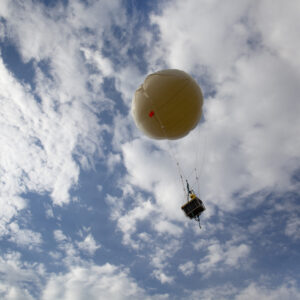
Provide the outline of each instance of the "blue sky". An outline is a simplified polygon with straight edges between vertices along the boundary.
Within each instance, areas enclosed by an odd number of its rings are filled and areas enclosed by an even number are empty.
[[[0,299],[19,299],[191,299],[300,299],[300,293],[300,194],[300,141],[299,96],[300,92],[299,23],[300,4],[296,1],[223,1],[219,0],[121,1],[32,1],[2,0],[0,4],[0,220]],[[169,142],[148,139],[136,128],[130,112],[132,96],[147,74],[166,68],[182,69],[192,75],[202,88],[204,96],[204,116],[198,127],[185,138]],[[202,229],[185,217],[180,208],[185,200],[175,162],[171,154],[175,155],[185,175],[198,191],[207,208],[202,218]],[[194,167],[200,171],[200,186],[195,185]]]

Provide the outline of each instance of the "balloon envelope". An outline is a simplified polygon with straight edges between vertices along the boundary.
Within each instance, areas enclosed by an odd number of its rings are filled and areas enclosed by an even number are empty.
[[[182,71],[174,69],[162,70],[147,76],[144,82],[136,91],[132,103],[132,113],[137,127],[149,137],[156,139],[177,139],[186,136],[198,123],[202,114],[203,96],[200,88],[194,79],[189,75]]]

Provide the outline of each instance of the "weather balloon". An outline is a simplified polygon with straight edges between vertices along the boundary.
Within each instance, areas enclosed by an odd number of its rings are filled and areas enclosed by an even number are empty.
[[[200,88],[194,79],[189,75],[183,71],[175,69],[168,69],[156,72],[147,76],[144,82],[136,91],[132,103],[132,113],[137,127],[146,135],[151,138],[158,139],[178,139],[187,135],[198,123],[201,117],[202,113],[203,96]]]

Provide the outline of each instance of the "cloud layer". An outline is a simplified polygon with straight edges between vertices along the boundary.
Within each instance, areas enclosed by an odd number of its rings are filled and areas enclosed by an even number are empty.
[[[49,6],[37,1],[3,0],[0,5],[0,150],[0,229],[1,253],[0,296],[4,299],[171,299],[296,299],[299,295],[299,276],[294,261],[299,259],[299,212],[300,126],[298,37],[300,5],[296,1],[288,4],[283,1],[219,1],[175,0],[141,4],[137,1],[62,1]],[[186,70],[199,82],[205,97],[203,121],[188,137],[177,141],[154,141],[145,137],[136,129],[130,113],[131,97],[147,73],[164,68],[176,68]],[[187,198],[179,175],[188,180],[207,207],[202,220],[202,230],[184,216],[180,208]],[[18,69],[31,69],[26,78]],[[285,283],[278,283],[278,270]],[[15,50],[15,56],[7,50],[8,46]]]

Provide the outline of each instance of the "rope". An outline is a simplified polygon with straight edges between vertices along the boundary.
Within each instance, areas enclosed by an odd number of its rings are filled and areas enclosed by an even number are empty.
[[[187,192],[185,186],[183,177],[180,171],[180,169],[179,162],[176,163],[176,164],[178,168],[178,171],[180,176],[183,189],[184,195],[187,195]]]
[[[200,229],[202,228],[200,222],[200,217],[199,214],[196,218],[195,216],[195,221],[197,221]]]
[[[205,134],[204,141],[204,155],[203,153],[200,169],[200,173],[199,175],[198,173],[199,181],[201,177],[203,172],[204,163],[206,158],[207,148],[207,134]]]
[[[180,178],[184,195],[184,198],[188,193],[185,186],[184,182],[186,179],[185,175],[184,177],[184,172],[183,172],[179,162],[176,158],[176,156],[174,152],[173,153],[173,148],[171,147],[172,145],[171,146],[169,139],[168,142],[168,146],[170,150],[171,156],[171,157],[176,163],[176,164]],[[166,134],[165,135],[166,137]]]
[[[194,170],[191,172],[195,172],[195,184],[197,188],[197,194],[200,195],[200,179],[202,175],[203,171],[204,164],[206,156],[207,148],[207,139],[206,141],[207,136],[205,135],[203,147],[202,157],[200,165],[199,164],[199,157],[200,149],[202,145],[199,144],[198,148],[197,146],[195,157],[196,155],[196,162]],[[197,135],[197,140],[198,140],[200,132],[200,130],[196,130],[198,131],[195,131]],[[200,173],[199,171],[200,168]]]
[[[196,181],[197,185],[197,190],[198,196],[200,193],[200,185],[199,178],[196,166],[195,168]]]

